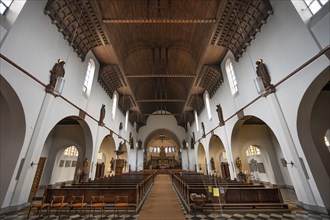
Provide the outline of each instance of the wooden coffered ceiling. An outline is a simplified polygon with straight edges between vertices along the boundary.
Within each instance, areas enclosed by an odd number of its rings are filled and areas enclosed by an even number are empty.
[[[207,90],[212,98],[223,80],[220,64],[229,49],[238,61],[255,36],[272,12],[272,8],[268,0],[49,0],[45,8],[45,14],[49,16],[52,22],[68,41],[80,58],[84,60],[87,52],[92,51],[101,65],[97,80],[111,97],[115,91],[119,94],[119,107],[123,112],[130,111],[130,122],[137,122],[139,126],[144,124],[148,116],[152,114],[173,114],[177,119],[179,124],[185,126],[187,122],[193,122],[193,110],[199,112],[204,108],[203,93]]]

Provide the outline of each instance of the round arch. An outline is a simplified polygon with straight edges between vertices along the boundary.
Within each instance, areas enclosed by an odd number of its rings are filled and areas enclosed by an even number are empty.
[[[114,168],[111,162],[112,160],[116,158],[116,154],[115,152],[116,148],[114,138],[110,135],[108,135],[104,137],[101,143],[99,150],[99,152],[103,153],[104,155],[103,161],[105,166],[104,171],[104,176],[113,175],[114,173]],[[97,162],[102,162],[100,161],[99,161]]]
[[[181,150],[180,143],[179,139],[175,133],[170,130],[162,128],[163,129],[157,129],[149,133],[146,138],[144,142],[144,160],[145,168],[149,168],[150,166],[153,168],[158,168],[162,166],[170,168],[178,167],[181,162]],[[159,164],[160,161],[151,160],[153,156],[155,158],[160,156],[161,152],[165,153],[165,157],[174,158],[169,160],[168,164]],[[159,146],[159,149],[156,149],[155,146]]]
[[[197,148],[197,162],[196,166],[197,168],[197,172],[200,172],[204,174],[207,174],[208,172],[207,166],[208,162],[206,160],[206,152],[204,147],[203,144],[200,143]]]
[[[225,170],[223,169],[227,169],[225,163],[227,163],[228,165],[225,149],[223,143],[220,138],[220,137],[216,135],[212,135],[212,136],[209,141],[210,167],[210,171],[217,175],[220,175],[225,178],[228,178],[227,174],[229,173],[229,170]]]
[[[236,123],[233,129],[231,140],[231,145],[232,157],[234,161],[238,158],[240,159],[242,166],[241,171],[246,176],[238,175],[240,171],[236,165],[234,164],[236,176],[238,179],[258,181],[280,185],[286,185],[291,186],[293,185],[288,171],[281,163],[281,158],[284,158],[281,148],[277,139],[271,128],[262,120],[256,116],[249,115],[244,117]],[[251,155],[246,153],[250,146],[257,146],[260,150],[260,155]],[[257,167],[257,170],[253,169],[254,165]]]
[[[49,184],[55,184],[59,182],[65,182],[80,179],[80,181],[86,181],[89,176],[91,168],[90,164],[88,163],[88,168],[84,171],[83,176],[78,177],[76,174],[79,169],[82,171],[83,169],[83,162],[86,158],[88,162],[92,160],[93,145],[92,136],[90,129],[88,125],[85,121],[80,118],[76,116],[68,116],[59,121],[52,129],[49,133],[45,141],[43,149],[40,157],[46,158],[46,161],[40,183],[41,186],[46,186]],[[75,146],[78,150],[78,156],[76,161],[75,168],[72,173],[72,175],[67,175],[67,178],[62,178],[61,174],[56,174],[56,168],[59,167],[61,162],[60,159],[63,154],[65,150],[69,146]]]
[[[21,102],[18,96],[14,90],[1,74],[0,77],[0,120],[0,144],[1,148],[0,161],[0,166],[1,176],[5,177],[7,178],[1,178],[0,185],[0,191],[2,192],[0,195],[0,205],[2,205],[4,201],[8,188],[12,179],[13,179],[13,175],[18,174],[13,170],[15,170],[24,141],[26,133],[26,126],[25,115],[23,107]]]
[[[312,174],[322,199],[325,206],[329,209],[330,205],[330,194],[329,190],[330,178],[330,166],[329,168],[330,155],[329,151],[324,141],[324,137],[327,131],[330,127],[330,114],[329,116],[330,106],[329,102],[330,94],[330,73],[330,67],[327,67],[318,75],[306,90],[299,105],[297,117],[297,130],[300,143],[310,170]]]

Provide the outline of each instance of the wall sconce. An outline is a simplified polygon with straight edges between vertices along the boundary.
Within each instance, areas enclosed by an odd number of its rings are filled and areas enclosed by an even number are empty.
[[[30,164],[32,168],[33,165],[38,165],[38,163],[34,163],[33,160]]]
[[[258,94],[259,94],[265,91],[265,90],[262,80],[260,76],[257,76],[254,80],[255,86],[257,90]]]
[[[62,77],[58,77],[55,85],[54,92],[56,95],[61,95],[62,93],[65,81],[66,80]]]
[[[294,164],[294,162],[292,161],[289,163],[283,158],[282,158],[280,159],[283,166],[283,167],[287,167],[287,164],[292,164],[290,165],[293,166]]]

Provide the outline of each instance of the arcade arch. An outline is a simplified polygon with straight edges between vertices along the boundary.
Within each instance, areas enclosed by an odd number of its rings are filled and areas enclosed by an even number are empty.
[[[196,167],[197,165],[197,171],[206,175],[208,174],[207,164],[208,164],[207,162],[205,149],[203,145],[203,144],[200,143],[198,146],[197,153],[197,162]]]
[[[180,142],[177,136],[171,131],[167,129],[157,129],[149,134],[145,140],[144,159],[145,168],[176,168],[180,167],[181,161],[181,153]]]
[[[209,144],[210,165],[210,170],[212,174],[220,175],[221,177],[226,178],[230,178],[229,167],[228,163],[224,146],[221,140],[217,135],[213,135],[210,139]],[[214,168],[213,166],[211,161],[213,157]]]
[[[40,178],[40,183],[38,188],[42,188],[50,184],[57,184],[65,182],[78,181],[86,181],[89,177],[91,167],[89,163],[87,169],[83,170],[83,164],[84,160],[91,161],[93,149],[92,138],[91,132],[87,123],[83,120],[76,116],[69,116],[64,118],[55,125],[48,135],[45,141],[40,158],[45,158],[45,163],[44,167],[39,167],[34,178],[34,183],[39,181],[35,178]],[[69,156],[63,156],[66,148],[74,145],[78,152],[76,158]],[[64,168],[67,166],[68,170],[65,172],[58,172],[58,168],[62,168],[62,163]],[[72,166],[72,161],[76,161],[73,167]],[[36,186],[32,186],[31,195],[33,192],[33,188]],[[41,175],[37,176],[39,172]],[[80,173],[80,176],[76,175]],[[61,162],[61,160],[65,161]]]
[[[330,168],[329,164],[330,158],[330,154],[324,140],[324,137],[327,131],[330,127],[330,105],[329,101],[330,99],[330,67],[326,67],[316,78],[306,90],[299,106],[297,118],[297,130],[300,143],[309,168],[311,172],[310,173],[313,177],[320,195],[325,206],[329,209],[330,205],[330,194],[329,190],[330,180]],[[304,162],[301,158],[301,163],[305,163]],[[306,178],[309,178],[308,173]]]
[[[233,130],[232,137],[232,154],[234,162],[238,157],[241,161],[241,166],[242,164],[241,172],[246,175],[247,180],[258,181],[285,186],[293,186],[287,167],[282,166],[281,159],[284,157],[278,141],[275,135],[269,126],[262,120],[254,116],[246,116],[237,122]],[[259,154],[247,154],[248,149],[258,149]],[[239,179],[245,176],[238,175],[240,171],[235,164],[236,176]]]
[[[97,152],[103,156],[100,159],[98,156],[98,162],[96,163],[100,164],[104,163],[104,171],[102,175],[101,176],[115,175],[114,174],[114,168],[112,164],[111,164],[112,159],[116,159],[116,155],[115,150],[116,150],[114,138],[110,135],[108,135],[103,138],[99,150],[99,152]],[[96,172],[96,176],[98,173],[100,172]],[[112,166],[112,170],[111,168]]]
[[[7,178],[1,178],[0,183],[0,191],[3,193],[0,193],[0,205],[4,204],[3,203],[11,181],[13,179],[13,175],[17,175],[16,180],[19,176],[20,169],[14,173],[16,166],[22,148],[25,136],[26,128],[25,113],[21,102],[18,96],[14,90],[6,80],[0,74],[0,113],[1,111],[0,118],[0,147],[0,164],[1,176],[5,177]],[[24,161],[20,161],[21,165],[23,165]]]

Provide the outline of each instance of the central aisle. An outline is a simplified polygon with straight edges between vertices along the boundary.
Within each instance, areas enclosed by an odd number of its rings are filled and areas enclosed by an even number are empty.
[[[174,190],[171,182],[168,175],[164,174],[160,174],[156,176],[155,182],[147,198],[138,218],[138,220],[167,220],[165,219],[172,220],[186,220],[184,215],[178,198]]]

